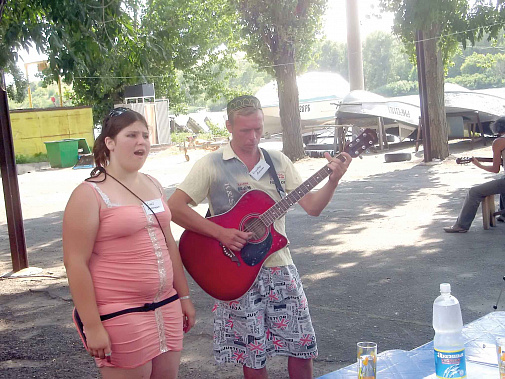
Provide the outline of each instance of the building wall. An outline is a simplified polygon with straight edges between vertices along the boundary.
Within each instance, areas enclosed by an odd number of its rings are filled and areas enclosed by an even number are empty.
[[[85,138],[91,149],[94,144],[92,107],[65,107],[63,108],[34,109],[24,110],[16,110],[10,111],[10,115],[14,145],[14,150],[16,155],[33,155],[37,153],[47,153],[44,142],[55,141],[71,138]]]

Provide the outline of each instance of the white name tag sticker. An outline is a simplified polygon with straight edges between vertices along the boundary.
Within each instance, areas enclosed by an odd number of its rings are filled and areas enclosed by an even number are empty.
[[[163,203],[161,199],[156,199],[154,200],[150,200],[145,202],[149,207],[149,208],[144,204],[142,204],[142,205],[144,209],[147,214],[152,214],[152,212],[156,213],[160,213],[164,211]]]
[[[261,178],[268,170],[270,166],[267,164],[265,160],[260,160],[256,165],[250,172],[250,176],[257,180],[261,179]]]

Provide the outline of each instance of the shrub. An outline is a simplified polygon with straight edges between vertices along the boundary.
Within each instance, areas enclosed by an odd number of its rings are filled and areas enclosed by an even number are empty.
[[[37,153],[33,155],[26,155],[20,154],[15,156],[16,164],[32,163],[47,162],[49,161],[47,154],[43,153]]]

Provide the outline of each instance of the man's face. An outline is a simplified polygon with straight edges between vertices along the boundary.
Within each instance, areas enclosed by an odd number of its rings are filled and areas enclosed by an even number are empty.
[[[228,120],[227,123],[227,129],[232,135],[232,147],[237,151],[246,153],[250,153],[256,151],[261,137],[263,133],[263,129],[264,123],[263,118],[264,118],[262,110],[257,110],[257,111],[246,116],[238,114],[234,115],[234,121],[232,125]]]

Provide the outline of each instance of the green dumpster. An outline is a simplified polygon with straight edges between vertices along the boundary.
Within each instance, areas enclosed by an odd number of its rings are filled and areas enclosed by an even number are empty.
[[[50,164],[52,168],[57,168],[72,167],[77,163],[78,159],[78,139],[67,139],[65,140],[44,142],[46,147],[47,152]]]

